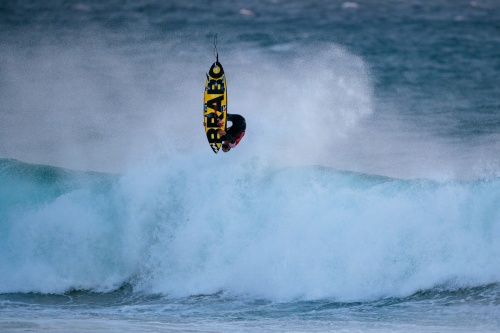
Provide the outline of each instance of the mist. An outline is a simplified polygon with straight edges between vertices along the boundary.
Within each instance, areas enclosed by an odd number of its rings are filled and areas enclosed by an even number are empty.
[[[228,112],[245,115],[248,126],[246,136],[238,148],[227,154],[214,155],[207,144],[202,125],[202,94],[206,71],[214,60],[212,39],[195,34],[193,40],[115,45],[98,33],[84,33],[73,41],[49,41],[43,39],[32,44],[5,44],[0,53],[3,86],[0,90],[2,111],[0,115],[0,155],[32,163],[47,164],[66,168],[120,173],[151,162],[161,163],[181,155],[206,153],[208,159],[219,158],[243,162],[255,158],[276,166],[323,165],[339,169],[404,178],[472,178],[487,175],[499,175],[500,157],[490,155],[490,151],[500,151],[499,140],[487,140],[466,145],[437,137],[398,116],[400,106],[380,99],[374,86],[373,74],[363,58],[334,43],[319,43],[306,49],[292,43],[266,49],[256,49],[250,46],[219,43],[219,58],[225,69],[228,85]]]

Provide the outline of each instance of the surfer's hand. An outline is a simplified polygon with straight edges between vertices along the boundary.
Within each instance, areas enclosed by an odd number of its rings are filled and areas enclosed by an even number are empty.
[[[227,133],[223,130],[221,128],[218,132],[218,134],[221,136],[223,136]]]

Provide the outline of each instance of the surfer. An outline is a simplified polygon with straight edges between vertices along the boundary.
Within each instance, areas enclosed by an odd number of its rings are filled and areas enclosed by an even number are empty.
[[[223,152],[228,152],[232,148],[236,147],[245,134],[246,126],[246,122],[244,117],[240,115],[236,114],[231,114],[227,113],[227,120],[232,122],[232,126],[225,131],[222,129],[219,130],[218,133],[220,137],[224,142],[222,144],[222,148]]]
[[[245,134],[246,126],[246,122],[244,117],[240,115],[236,114],[232,114],[226,113],[227,120],[232,122],[232,126],[225,131],[219,128],[218,133],[223,142],[221,147],[223,152],[228,152],[232,148],[236,147]],[[213,105],[214,112],[206,115],[207,118],[217,117],[217,123],[219,127],[222,127],[223,125],[222,121],[218,118],[217,113],[218,108],[216,102]],[[204,127],[206,124],[204,121]]]

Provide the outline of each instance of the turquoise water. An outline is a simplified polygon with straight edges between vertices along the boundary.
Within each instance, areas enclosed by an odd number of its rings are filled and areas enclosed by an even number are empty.
[[[500,328],[500,172],[500,103],[499,96],[500,8],[496,1],[396,1],[261,1],[250,2],[230,1],[145,1],[141,2],[13,1],[0,4],[0,124],[0,331],[5,332],[169,331],[176,332],[362,332],[497,332]],[[228,154],[213,155],[201,128],[202,92],[206,73],[214,59],[213,38],[217,33],[219,58],[228,76],[228,111],[243,114],[249,127],[242,143]]]

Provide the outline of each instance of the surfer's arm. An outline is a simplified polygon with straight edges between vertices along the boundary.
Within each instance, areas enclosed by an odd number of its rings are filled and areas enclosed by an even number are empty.
[[[230,141],[228,142],[233,143],[235,142],[235,138],[230,134],[221,129],[221,130],[218,131],[219,135],[220,135],[220,139],[224,141]]]

